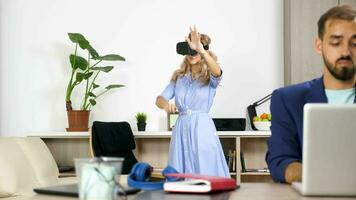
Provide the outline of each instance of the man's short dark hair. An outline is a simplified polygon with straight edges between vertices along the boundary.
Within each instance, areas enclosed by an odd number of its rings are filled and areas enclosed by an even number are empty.
[[[344,6],[337,6],[330,9],[325,13],[321,16],[318,22],[318,37],[322,40],[325,33],[325,26],[326,22],[330,19],[337,19],[349,21],[354,21],[354,19],[356,23],[356,9],[351,6],[347,5],[342,5]]]

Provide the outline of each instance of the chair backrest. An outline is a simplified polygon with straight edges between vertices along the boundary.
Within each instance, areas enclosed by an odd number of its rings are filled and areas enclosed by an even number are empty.
[[[123,174],[128,174],[133,166],[137,161],[132,152],[136,147],[134,137],[129,123],[125,122],[105,122],[95,121],[93,124],[91,134],[91,144],[93,155],[97,157],[101,156],[114,157],[121,157],[125,158],[123,169]]]

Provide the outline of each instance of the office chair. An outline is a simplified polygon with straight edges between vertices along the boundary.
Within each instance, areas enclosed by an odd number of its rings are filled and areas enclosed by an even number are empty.
[[[137,160],[132,152],[136,147],[133,134],[129,123],[125,122],[106,122],[94,121],[91,132],[90,143],[92,156],[98,157],[102,156],[111,157],[122,157],[125,159],[123,165],[122,174],[129,174],[134,164],[137,163]]]

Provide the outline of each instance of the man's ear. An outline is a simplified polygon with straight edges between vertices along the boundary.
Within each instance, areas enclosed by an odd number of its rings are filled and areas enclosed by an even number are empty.
[[[315,51],[319,54],[321,55],[322,53],[322,41],[318,36],[315,40]]]

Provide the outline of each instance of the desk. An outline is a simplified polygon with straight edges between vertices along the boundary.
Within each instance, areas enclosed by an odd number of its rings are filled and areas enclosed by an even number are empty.
[[[265,161],[265,156],[267,149],[267,145],[266,141],[270,135],[270,131],[218,131],[217,134],[219,136],[223,149],[225,155],[229,155],[229,151],[235,150],[236,154],[233,170],[231,170],[231,176],[236,179],[238,183],[243,182],[270,182],[272,181],[269,173],[257,172],[249,172],[241,173],[240,152],[244,153],[245,162],[246,168],[260,169],[268,167]],[[30,133],[27,137],[39,137],[44,141],[50,150],[58,165],[73,165],[73,158],[90,157],[89,136],[90,132],[54,132]],[[150,163],[154,168],[163,169],[167,165],[169,144],[172,132],[168,131],[143,131],[145,132],[134,131],[133,133],[135,138],[136,148],[134,153],[138,161],[142,161]]]
[[[316,200],[325,199],[320,197],[303,197],[297,192],[289,185],[280,184],[272,183],[242,183],[241,188],[237,190],[228,192],[219,193],[208,195],[202,195],[180,194],[166,193],[162,191],[145,191],[128,197],[129,200],[156,200],[163,199],[167,200],[171,199],[178,200],[229,200],[227,199],[236,200],[261,200],[259,199],[268,200],[284,200],[288,199],[297,200]],[[29,199],[36,200],[71,200],[77,198],[60,197],[56,196],[40,195],[36,195]],[[340,198],[332,197],[327,199],[330,200],[334,199],[341,200],[349,200],[356,199],[356,197],[352,198]]]

